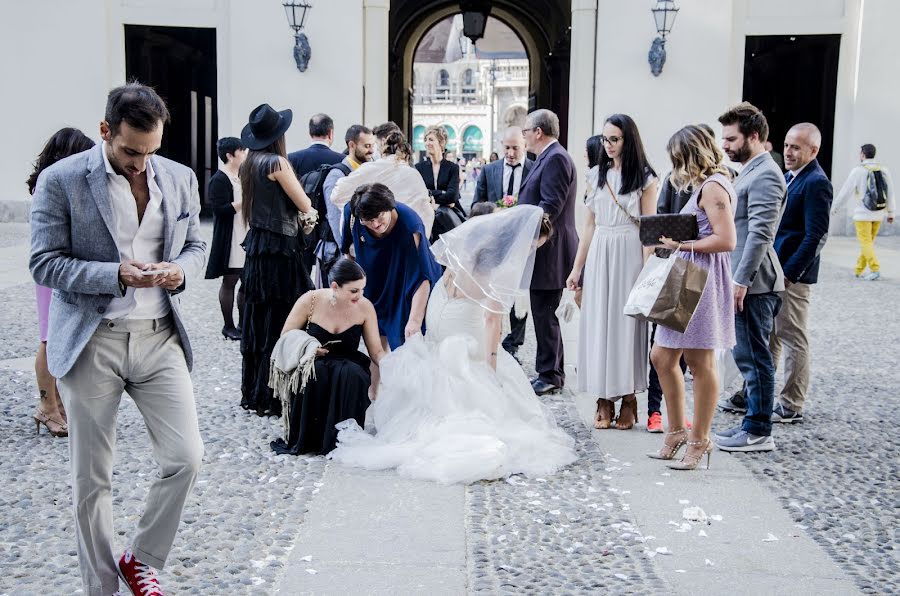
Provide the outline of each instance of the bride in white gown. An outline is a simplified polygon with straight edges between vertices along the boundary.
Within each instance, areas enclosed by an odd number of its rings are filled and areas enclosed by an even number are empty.
[[[370,469],[396,468],[401,475],[445,483],[467,483],[521,473],[531,476],[549,475],[575,460],[574,441],[557,426],[550,412],[540,403],[520,365],[499,346],[501,321],[517,297],[527,291],[532,274],[534,249],[547,237],[538,234],[544,224],[542,209],[532,206],[522,206],[475,218],[445,234],[432,248],[438,261],[447,269],[431,293],[426,313],[426,337],[416,336],[381,361],[381,382],[377,399],[371,407],[372,434],[361,429],[352,419],[339,424],[338,446],[328,457],[343,464]]]

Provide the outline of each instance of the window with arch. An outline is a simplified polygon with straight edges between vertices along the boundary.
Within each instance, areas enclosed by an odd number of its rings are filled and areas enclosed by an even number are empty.
[[[476,79],[474,70],[471,68],[467,68],[463,73],[462,78],[461,91],[463,103],[474,103],[476,100]]]
[[[435,92],[437,99],[450,101],[450,75],[448,71],[442,68],[438,71],[436,79],[437,81]]]

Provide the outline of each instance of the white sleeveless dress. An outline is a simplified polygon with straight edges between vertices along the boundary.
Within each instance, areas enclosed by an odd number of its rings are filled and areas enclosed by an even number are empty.
[[[338,446],[328,457],[343,464],[369,469],[396,468],[401,475],[449,484],[501,478],[518,473],[534,476],[550,475],[576,459],[573,440],[557,426],[550,412],[538,401],[524,372],[515,360],[499,348],[496,373],[484,360],[484,309],[468,299],[449,297],[443,279],[436,284],[429,300],[426,319],[427,336],[413,338],[382,360],[379,396],[371,407],[375,435],[363,431],[352,419],[339,424]]]

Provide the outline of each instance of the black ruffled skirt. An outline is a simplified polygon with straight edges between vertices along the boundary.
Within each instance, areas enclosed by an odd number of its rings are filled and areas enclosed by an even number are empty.
[[[242,370],[242,408],[254,411],[260,416],[281,415],[281,404],[268,386],[269,359],[285,322],[296,300],[304,293],[313,289],[312,281],[303,264],[299,239],[251,227],[243,244],[246,254],[242,280],[245,296],[245,307],[242,325],[241,351],[243,359]]]

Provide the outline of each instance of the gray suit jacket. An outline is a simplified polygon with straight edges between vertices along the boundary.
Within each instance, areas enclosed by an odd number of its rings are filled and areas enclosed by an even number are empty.
[[[499,159],[483,167],[476,183],[473,200],[473,203],[489,201],[495,203],[504,197],[507,191],[503,186],[503,175],[505,159]],[[522,182],[533,166],[534,162],[527,158],[523,161]]]
[[[732,274],[735,282],[748,288],[748,294],[756,294],[784,291],[784,274],[773,245],[776,231],[783,211],[786,194],[786,187],[782,172],[768,152],[745,167],[734,181],[734,186],[737,197],[735,220],[737,239],[736,247],[732,254]]]
[[[33,198],[31,213],[31,248],[30,269],[35,282],[53,289],[47,347],[49,371],[59,379],[69,372],[101,321],[113,296],[121,296],[118,281],[120,257],[113,235],[114,217],[107,187],[107,177],[100,144],[92,149],[65,159],[46,169],[39,177]],[[182,320],[179,294],[190,280],[202,278],[206,255],[206,244],[200,239],[199,218],[200,205],[197,178],[189,168],[159,156],[152,156],[151,160],[162,195],[162,212],[164,220],[163,260],[177,264],[184,270],[185,282],[178,290],[167,293],[189,370],[193,363],[191,347]]]

